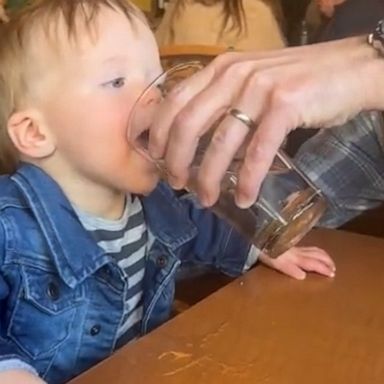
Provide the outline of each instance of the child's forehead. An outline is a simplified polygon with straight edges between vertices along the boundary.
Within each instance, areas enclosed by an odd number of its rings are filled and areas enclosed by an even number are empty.
[[[102,36],[109,34],[113,34],[117,35],[122,33],[132,35],[137,31],[136,25],[138,20],[135,16],[130,19],[120,11],[102,7],[97,14],[88,20],[83,13],[77,12],[70,21],[60,14],[55,17],[47,19],[45,23],[41,24],[40,29],[45,40],[53,40],[54,43],[60,45],[71,45],[79,47],[84,43],[90,40],[94,43]],[[118,43],[118,38],[115,42]]]
[[[148,39],[149,28],[145,25],[136,16],[129,19],[121,12],[104,7],[91,20],[87,20],[80,14],[73,19],[73,23],[69,24],[62,16],[47,21],[45,25],[41,24],[36,32],[32,48],[35,53],[39,55],[50,55],[57,59],[65,59],[70,56],[74,56],[80,60],[83,58],[92,59],[92,55],[109,57],[129,49],[133,41],[140,41],[143,47]]]
[[[87,79],[94,78],[102,78],[111,74],[124,74],[129,70],[129,75],[132,79],[153,78],[152,73],[158,74],[161,69],[156,41],[152,33],[146,24],[138,18],[129,19],[123,14],[110,10],[104,13],[100,13],[99,17],[90,25],[85,25],[81,20],[73,35],[68,34],[67,26],[61,19],[60,24],[53,24],[48,28],[41,28],[40,34],[41,42],[33,44],[33,58],[36,64],[32,78],[49,77],[55,78],[64,76],[69,80],[72,76],[76,79],[85,75]]]

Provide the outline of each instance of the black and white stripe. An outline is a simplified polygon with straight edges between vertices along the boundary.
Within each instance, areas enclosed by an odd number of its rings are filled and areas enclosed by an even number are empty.
[[[126,206],[122,217],[118,220],[108,220],[96,217],[83,212],[75,207],[75,209],[84,228],[93,236],[97,243],[103,250],[114,258],[123,272],[128,283],[128,287],[125,293],[125,300],[124,313],[122,321],[118,331],[118,339],[117,346],[120,346],[138,337],[140,332],[140,326],[143,314],[142,300],[143,294],[143,281],[145,270],[145,259],[148,240],[148,234],[141,202],[137,197],[132,198],[128,195]]]

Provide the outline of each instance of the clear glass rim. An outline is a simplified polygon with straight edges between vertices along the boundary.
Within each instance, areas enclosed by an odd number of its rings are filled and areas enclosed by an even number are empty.
[[[190,61],[177,64],[171,67],[164,71],[153,80],[150,83],[140,94],[137,98],[131,110],[130,115],[128,121],[128,125],[129,127],[131,120],[132,122],[132,117],[137,106],[140,102],[142,99],[162,77],[166,76],[176,71],[181,70],[185,68],[191,67],[195,67],[198,69],[203,69],[204,65],[199,61],[195,60],[196,61]]]
[[[203,69],[205,66],[203,63],[197,60],[192,60],[173,65],[164,71],[153,80],[145,88],[139,95],[133,105],[130,112],[128,119],[127,139],[130,146],[142,156],[143,156],[148,160],[154,163],[158,164],[158,161],[151,157],[148,151],[144,148],[138,145],[135,145],[134,140],[130,140],[130,132],[132,124],[133,119],[138,106],[144,97],[152,90],[154,85],[162,78],[167,76],[177,71],[189,68],[194,67],[199,70]]]

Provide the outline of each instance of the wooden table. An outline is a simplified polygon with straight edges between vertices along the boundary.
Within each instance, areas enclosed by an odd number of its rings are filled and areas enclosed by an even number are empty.
[[[157,384],[167,383],[218,384],[367,384],[384,383],[384,240],[338,231],[317,230],[305,238],[305,243],[320,245],[332,254],[337,264],[337,274],[334,280],[311,275],[304,283],[286,277],[260,266],[233,282],[137,342],[122,349],[109,359],[74,380],[72,384],[126,384],[130,383]]]

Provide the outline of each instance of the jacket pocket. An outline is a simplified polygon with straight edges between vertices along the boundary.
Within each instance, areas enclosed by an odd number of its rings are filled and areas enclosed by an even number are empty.
[[[65,285],[55,273],[49,272],[36,268],[21,266],[22,278],[22,282],[10,320],[8,330],[8,336],[27,354],[34,359],[41,355],[48,354],[60,346],[68,337],[73,326],[77,310],[79,305],[83,300],[82,288],[78,288],[72,289]]]

